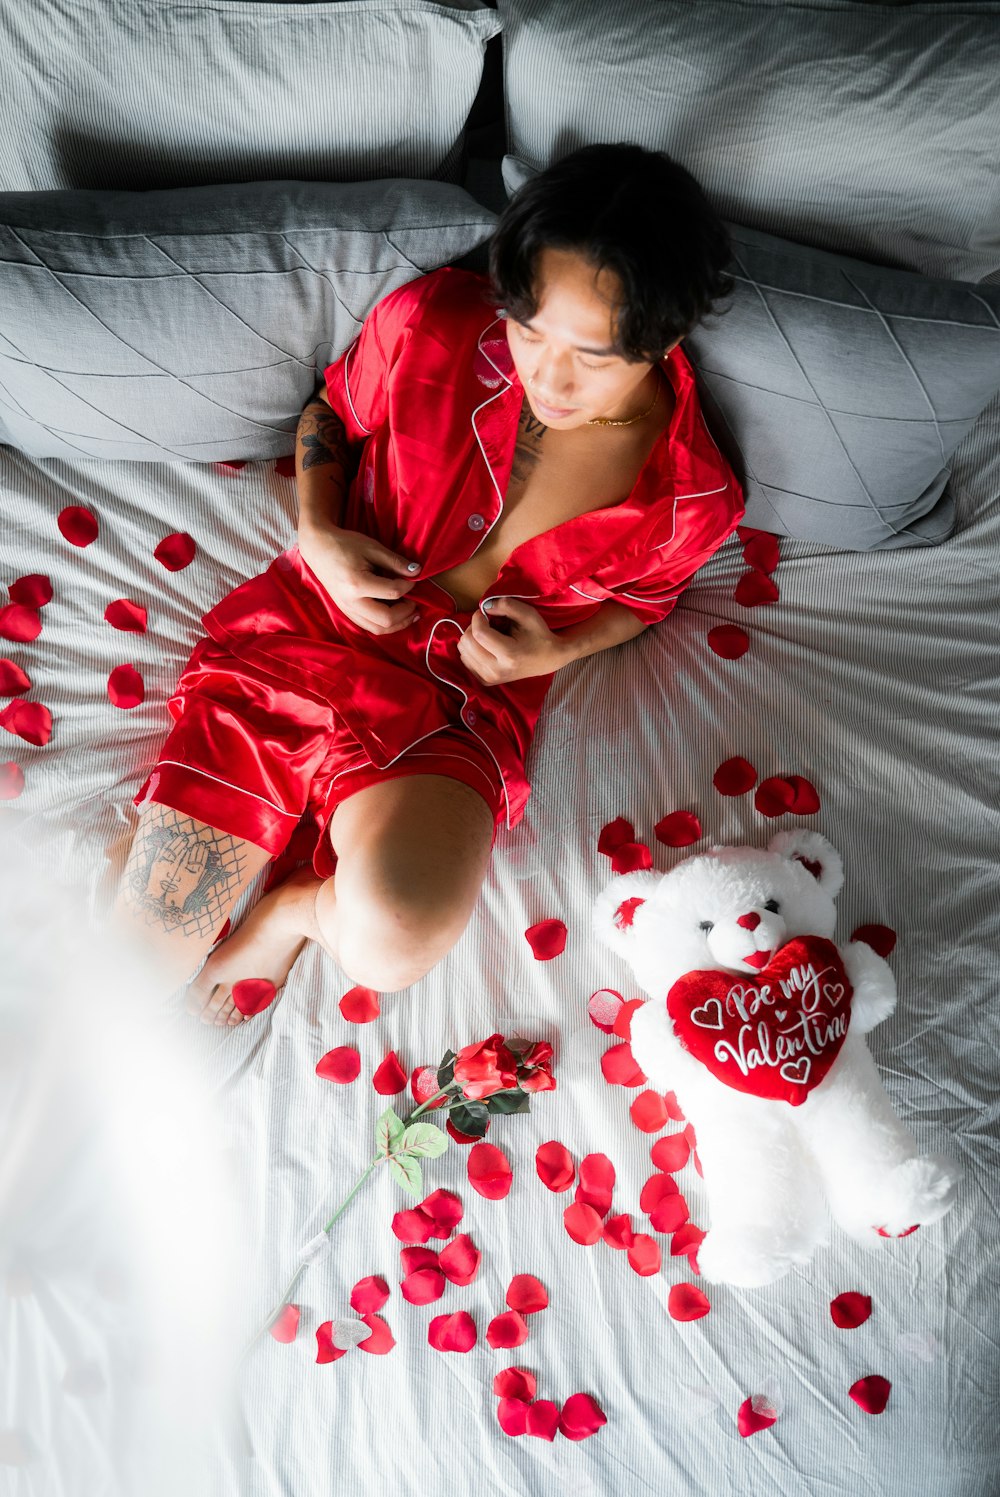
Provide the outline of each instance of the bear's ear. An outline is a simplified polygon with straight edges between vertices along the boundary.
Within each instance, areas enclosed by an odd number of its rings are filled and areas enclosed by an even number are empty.
[[[842,887],[844,878],[842,861],[838,852],[822,834],[804,827],[778,833],[769,844],[768,850],[802,865],[816,880],[820,887],[831,899],[836,898]]]
[[[594,913],[594,928],[600,942],[623,955],[627,955],[635,927],[636,912],[644,905],[661,880],[661,875],[647,871],[618,875],[597,898]]]

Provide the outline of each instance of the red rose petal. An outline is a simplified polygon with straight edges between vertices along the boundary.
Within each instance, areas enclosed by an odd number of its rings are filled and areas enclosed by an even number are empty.
[[[440,1298],[444,1292],[446,1280],[444,1274],[438,1269],[431,1267],[425,1267],[413,1271],[405,1276],[400,1285],[400,1292],[407,1302],[416,1305],[421,1305],[433,1302]]]
[[[441,1271],[450,1282],[457,1286],[465,1286],[472,1282],[478,1272],[482,1255],[467,1234],[459,1234],[439,1253],[439,1263]]]
[[[757,531],[745,541],[743,548],[743,556],[748,565],[754,569],[769,575],[774,571],[780,561],[780,549],[778,537],[771,532]]]
[[[646,870],[652,868],[652,857],[649,847],[644,843],[631,842],[619,845],[611,855],[612,871],[616,876],[639,870]]]
[[[649,1276],[660,1271],[661,1264],[661,1250],[659,1244],[651,1237],[646,1234],[635,1234],[632,1244],[627,1248],[627,1256],[630,1267],[640,1276]]]
[[[391,1228],[397,1239],[403,1242],[424,1244],[432,1235],[438,1235],[435,1231],[436,1224],[433,1218],[420,1208],[416,1207],[401,1210],[395,1213],[392,1219]]]
[[[167,536],[154,548],[153,555],[166,569],[172,572],[183,569],[191,563],[196,553],[196,545],[194,540],[186,531]]]
[[[651,1225],[655,1231],[670,1234],[687,1222],[689,1215],[689,1209],[683,1194],[678,1194],[663,1198],[649,1213]]]
[[[104,613],[104,619],[113,627],[122,632],[145,633],[147,628],[147,611],[145,607],[127,598],[121,598],[108,604]]]
[[[564,1145],[554,1140],[541,1144],[536,1152],[535,1161],[536,1172],[544,1185],[554,1193],[560,1193],[570,1188],[575,1178],[575,1166],[571,1155]]]
[[[446,1238],[463,1217],[464,1211],[460,1198],[451,1191],[439,1188],[434,1191],[421,1202],[418,1209],[424,1212],[432,1221],[436,1229],[431,1235]]]
[[[529,1402],[536,1396],[537,1382],[535,1374],[529,1370],[516,1367],[510,1367],[496,1374],[493,1381],[493,1391],[496,1396],[510,1400]]]
[[[471,1150],[467,1160],[467,1171],[470,1184],[481,1196],[491,1200],[505,1199],[510,1190],[512,1182],[512,1171],[508,1160],[499,1148],[489,1143],[479,1142]]]
[[[479,1139],[477,1135],[466,1134],[460,1131],[449,1117],[446,1119],[445,1126],[448,1133],[458,1144],[465,1146],[475,1144]],[[488,1132],[491,1120],[487,1118],[486,1131]]]
[[[779,590],[771,578],[764,573],[752,568],[740,578],[734,593],[735,602],[748,608],[775,603],[779,598]]]
[[[300,1306],[292,1304],[284,1305],[278,1316],[268,1329],[274,1340],[282,1344],[290,1344],[295,1340],[300,1320]]]
[[[351,989],[341,997],[338,1005],[343,1017],[349,1022],[361,1024],[370,1022],[380,1015],[380,1001],[377,993],[369,988],[359,986]]]
[[[142,676],[131,664],[117,666],[110,674],[107,683],[107,693],[113,705],[124,710],[136,707],[144,701],[144,685]]]
[[[682,847],[687,846],[699,840],[703,834],[701,822],[696,814],[689,811],[680,810],[668,814],[655,825],[654,832],[659,841],[669,847]]]
[[[380,1316],[374,1313],[365,1313],[360,1318],[370,1329],[372,1334],[358,1345],[358,1349],[371,1354],[379,1355],[388,1353],[396,1344],[388,1325]]]
[[[684,1133],[669,1135],[656,1141],[649,1152],[652,1162],[660,1171],[673,1172],[679,1171],[687,1162],[692,1148]]]
[[[387,1282],[379,1276],[368,1276],[361,1279],[353,1286],[350,1297],[351,1308],[360,1315],[373,1313],[382,1308],[389,1296],[390,1291]]]
[[[677,1184],[669,1174],[657,1173],[646,1180],[640,1192],[640,1209],[648,1214],[658,1207],[664,1200],[679,1193]]]
[[[372,1079],[372,1084],[377,1093],[384,1096],[395,1095],[404,1090],[407,1084],[407,1075],[394,1051],[389,1051],[374,1073]]]
[[[220,460],[219,466],[234,472],[242,470],[247,464],[246,460]]]
[[[529,1331],[528,1324],[520,1313],[512,1310],[498,1315],[490,1322],[486,1334],[487,1343],[495,1349],[511,1349],[520,1345],[527,1339]]]
[[[791,808],[792,812],[797,815],[811,815],[817,813],[820,809],[820,801],[817,791],[810,781],[801,776],[795,775],[789,775],[786,782],[792,787],[794,796]]]
[[[429,1267],[439,1268],[439,1255],[435,1250],[424,1247],[405,1247],[400,1249],[400,1261],[404,1277],[418,1269]]]
[[[577,1203],[591,1206],[603,1219],[610,1209],[616,1176],[614,1165],[608,1157],[601,1153],[593,1153],[585,1156],[581,1161],[579,1169],[579,1181],[574,1198]]]
[[[634,841],[634,827],[625,817],[619,817],[605,825],[600,834],[597,847],[598,852],[610,856],[622,844]]]
[[[706,1234],[692,1222],[686,1222],[675,1230],[671,1237],[670,1251],[672,1255],[691,1254],[696,1254]]]
[[[881,1414],[887,1405],[891,1389],[891,1382],[881,1375],[873,1374],[858,1379],[848,1390],[850,1397],[866,1412],[874,1415]]]
[[[792,810],[796,797],[796,790],[788,779],[776,776],[768,778],[761,782],[756,791],[754,801],[757,810],[766,817],[774,818]]]
[[[17,799],[23,791],[24,785],[24,773],[20,766],[14,761],[8,761],[0,765],[0,801]]]
[[[537,1400],[527,1406],[526,1427],[525,1433],[529,1436],[539,1437],[552,1442],[559,1427],[559,1410],[556,1404],[549,1400]]]
[[[278,458],[275,462],[274,467],[276,472],[281,476],[287,478],[294,479],[296,475],[295,459],[295,455],[288,455]]]
[[[762,1396],[758,1395],[752,1398],[747,1398],[740,1407],[737,1418],[738,1429],[741,1436],[745,1438],[764,1429],[768,1428],[776,1422],[777,1414],[773,1407]]]
[[[563,921],[556,919],[548,919],[529,927],[524,933],[536,960],[545,962],[552,959],[564,951],[567,937],[567,928]]]
[[[719,793],[726,796],[736,796],[743,795],[755,785],[757,778],[757,771],[744,757],[737,756],[724,761],[716,770],[713,777],[713,784]]]
[[[440,1089],[438,1085],[436,1068],[432,1067],[418,1067],[412,1071],[410,1081],[410,1088],[413,1098],[421,1105],[431,1100]],[[435,1110],[446,1102],[447,1098],[442,1096],[435,1102],[430,1110]]]
[[[560,1413],[559,1429],[565,1437],[575,1441],[586,1439],[607,1423],[606,1416],[593,1398],[584,1392],[572,1395],[566,1400]]]
[[[643,1006],[646,1000],[638,999],[623,1004],[615,1018],[612,1027],[612,1034],[629,1041],[631,1033],[631,1024],[634,1013]]]
[[[31,744],[44,747],[50,740],[52,728],[52,719],[50,710],[39,702],[28,702],[18,697],[13,700],[0,713],[0,726]]]
[[[635,1062],[629,1043],[626,1041],[605,1051],[601,1058],[602,1073],[609,1084],[622,1086],[630,1088],[643,1086],[648,1079]]]
[[[588,1001],[588,1013],[592,1023],[607,1034],[611,1032],[617,1014],[623,1003],[622,995],[611,989],[600,989],[593,993]]]
[[[0,637],[19,643],[28,643],[37,638],[42,628],[42,621],[38,611],[22,604],[12,603],[0,609]]]
[[[251,978],[239,980],[233,984],[232,995],[235,1006],[244,1017],[252,1017],[266,1009],[276,997],[276,988],[274,983],[267,979]]]
[[[696,1149],[697,1143],[695,1130],[693,1124],[687,1122],[683,1130],[683,1136],[688,1142],[692,1150]]]
[[[668,1295],[668,1311],[673,1319],[684,1322],[700,1318],[710,1311],[711,1305],[704,1293],[692,1284],[684,1282],[672,1285]]]
[[[664,1099],[668,1116],[672,1121],[685,1122],[685,1116],[678,1103],[676,1095],[672,1090],[664,1094]]]
[[[620,1214],[608,1219],[602,1230],[602,1239],[611,1249],[622,1250],[630,1247],[635,1237],[630,1218],[627,1214]]]
[[[9,586],[9,594],[11,602],[27,606],[32,609],[39,609],[51,601],[53,591],[50,579],[45,574],[29,574],[18,579]]]
[[[428,1342],[435,1349],[442,1352],[468,1353],[475,1345],[477,1340],[477,1330],[472,1317],[464,1310],[452,1314],[434,1317],[430,1322],[428,1328]]]
[[[715,654],[725,659],[738,659],[749,649],[750,639],[745,630],[735,625],[720,625],[710,630],[707,636],[708,644]]]
[[[660,1131],[667,1123],[667,1114],[664,1099],[660,1094],[651,1090],[644,1090],[635,1097],[630,1105],[630,1112],[633,1123],[641,1132],[650,1133]]]
[[[576,1202],[564,1209],[563,1217],[565,1229],[572,1240],[580,1245],[590,1246],[597,1242],[602,1235],[603,1227],[602,1218],[590,1204]]]
[[[89,510],[81,506],[68,506],[61,511],[57,518],[57,525],[64,538],[75,546],[84,547],[92,543],[98,535],[98,522],[96,516]]]
[[[360,1073],[361,1064],[359,1052],[351,1047],[336,1047],[326,1053],[316,1065],[316,1075],[340,1084],[347,1084],[354,1081]]]
[[[317,1349],[316,1364],[323,1364],[337,1360],[346,1354],[346,1349],[337,1348],[334,1344],[332,1338],[332,1321],[328,1321],[321,1324],[316,1331]]]
[[[530,1274],[517,1274],[512,1279],[506,1291],[505,1301],[511,1310],[517,1311],[524,1315],[536,1313],[546,1308],[550,1302],[547,1291],[538,1278]]]
[[[861,941],[867,944],[881,956],[885,958],[890,955],[897,942],[897,935],[893,929],[883,924],[866,924],[856,928],[850,937],[851,941]]]
[[[836,1326],[849,1329],[857,1328],[869,1318],[872,1308],[872,1297],[856,1292],[848,1291],[837,1296],[830,1302],[830,1314]]]
[[[11,659],[5,657],[0,659],[0,696],[17,696],[31,689],[31,681],[25,672]]]
[[[517,1437],[525,1434],[529,1403],[519,1398],[505,1397],[500,1400],[498,1406],[497,1417],[501,1427],[507,1435]]]

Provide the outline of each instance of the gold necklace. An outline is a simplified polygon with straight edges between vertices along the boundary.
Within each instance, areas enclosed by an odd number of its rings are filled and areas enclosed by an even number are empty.
[[[660,392],[660,383],[657,379],[657,385],[652,401],[645,411],[627,420],[618,420],[607,418],[595,418],[588,420],[586,424],[609,426],[626,426],[634,423],[649,415],[658,400]]]

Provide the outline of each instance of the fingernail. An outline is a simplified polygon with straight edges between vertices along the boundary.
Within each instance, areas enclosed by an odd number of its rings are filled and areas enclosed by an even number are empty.
[[[482,607],[484,611],[489,611],[493,605],[494,599],[488,599],[482,602]]]
[[[419,564],[416,562],[411,562],[407,564],[407,568],[408,572],[413,573],[419,571]]]

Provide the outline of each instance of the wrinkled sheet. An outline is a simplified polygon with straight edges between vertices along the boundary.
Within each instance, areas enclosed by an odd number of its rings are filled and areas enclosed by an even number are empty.
[[[954,472],[960,531],[941,547],[859,555],[783,541],[776,604],[745,610],[732,597],[744,564],[735,539],[699,574],[673,617],[638,640],[564,670],[556,681],[533,751],[534,792],[523,825],[501,838],[470,926],[452,953],[410,992],[386,997],[374,1023],[349,1025],[337,1007],[351,980],[315,947],[305,950],[276,1004],[231,1032],[202,1027],[177,1010],[176,1031],[218,1091],[243,1224],[242,1250],[231,1266],[248,1330],[274,1305],[299,1256],[371,1157],[373,1124],[385,1105],[370,1076],[391,1048],[409,1071],[497,1029],[555,1043],[558,1090],[536,1097],[530,1114],[495,1120],[488,1136],[508,1154],[515,1180],[506,1200],[486,1201],[469,1187],[463,1147],[425,1164],[426,1186],[457,1190],[483,1263],[475,1282],[421,1308],[403,1301],[392,1213],[412,1202],[383,1172],[368,1182],[335,1229],[333,1255],[311,1268],[297,1295],[301,1328],[290,1346],[265,1337],[246,1365],[236,1420],[221,1420],[211,1490],[240,1497],[320,1497],[331,1492],[422,1494],[782,1493],[782,1497],[989,1497],[1000,1489],[996,1439],[1000,1324],[996,1237],[998,1082],[997,742],[1000,731],[1000,398],[958,452]],[[591,934],[591,904],[611,873],[596,845],[602,825],[625,814],[664,870],[681,857],[653,840],[653,824],[675,808],[698,811],[708,841],[762,843],[794,818],[763,819],[748,796],[724,800],[711,785],[716,765],[741,753],[766,775],[801,773],[817,786],[822,810],[808,819],[842,851],[846,870],[837,939],[872,921],[897,930],[898,1010],[869,1037],[890,1095],[925,1150],[950,1150],[967,1169],[957,1205],[943,1224],[866,1251],[836,1236],[808,1267],[761,1291],[708,1287],[710,1314],[678,1324],[665,1308],[670,1284],[693,1279],[686,1261],[666,1255],[662,1274],[642,1279],[607,1245],[576,1246],[561,1224],[568,1196],[551,1195],[534,1172],[536,1146],[559,1138],[575,1156],[606,1151],[618,1169],[613,1208],[647,1227],[638,1202],[653,1140],[630,1122],[631,1091],[605,1084],[599,1058],[612,1041],[588,1021],[587,998],[602,986],[639,997],[629,973]],[[40,462],[0,449],[3,580],[43,571],[54,585],[37,641],[3,648],[27,670],[55,725],[44,749],[5,735],[1,748],[25,770],[24,794],[4,806],[4,822],[42,876],[81,888],[94,914],[105,911],[136,820],[131,800],[169,723],[164,701],[199,631],[199,615],[226,589],[262,568],[293,537],[294,485],[264,462],[243,468]],[[534,1370],[541,1399],[588,1391],[607,1413],[607,1425],[584,1443],[508,1437],[498,1427],[492,1377],[512,1364]],[[31,1424],[31,1398],[66,1398],[52,1300],[25,1296],[2,1305],[12,1340],[4,1425]],[[374,1273],[391,1285],[383,1315],[398,1343],[390,1353],[315,1365],[317,1325],[349,1314],[350,1287]],[[492,1351],[484,1337],[513,1273],[537,1274],[551,1297],[517,1352]],[[59,1426],[62,1438],[94,1444],[124,1393],[112,1379]],[[480,1339],[470,1354],[438,1353],[427,1344],[429,1319],[462,1308],[473,1314]],[[17,1493],[93,1494],[99,1487],[53,1476],[46,1457],[13,1473]],[[55,517],[66,504],[87,504],[100,520],[99,539],[83,550],[63,541]],[[116,710],[105,693],[110,670],[134,663],[146,683],[142,706]],[[317,1059],[339,1044],[360,1050],[361,1076],[345,1087],[316,1076]],[[886,1413],[867,1416],[846,1395],[855,1379],[872,1372],[893,1383]],[[846,1289],[872,1296],[873,1314],[858,1330],[837,1330],[828,1303]],[[547,917],[567,923],[565,952],[536,962],[523,931]],[[102,621],[106,604],[124,596],[148,607],[148,632],[123,635]],[[176,530],[196,538],[196,560],[171,574],[152,557],[154,545]],[[752,645],[738,662],[713,655],[705,635],[725,621],[745,626]],[[756,1393],[781,1409],[774,1427],[742,1440],[736,1410]],[[677,1178],[697,1223],[707,1225],[702,1183],[689,1163]]]

